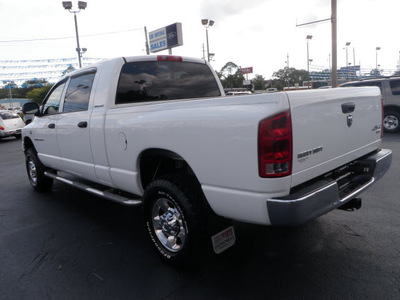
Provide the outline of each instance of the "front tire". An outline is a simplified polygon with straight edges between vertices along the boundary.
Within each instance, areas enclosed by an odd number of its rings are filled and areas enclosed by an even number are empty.
[[[178,175],[169,175],[153,181],[145,190],[143,212],[146,229],[154,248],[161,258],[168,263],[174,266],[192,266],[197,260],[201,247],[201,231],[199,215],[200,211],[201,192],[199,187],[191,179],[187,179]]]
[[[36,152],[32,148],[28,148],[25,153],[26,161],[26,168],[28,177],[31,185],[36,191],[43,192],[48,191],[52,187],[53,181],[52,179],[44,175],[45,168],[37,156]]]
[[[383,124],[385,132],[394,133],[394,132],[398,132],[400,128],[399,124],[400,120],[400,115],[398,112],[392,111],[387,111],[389,112],[385,112],[384,117]]]

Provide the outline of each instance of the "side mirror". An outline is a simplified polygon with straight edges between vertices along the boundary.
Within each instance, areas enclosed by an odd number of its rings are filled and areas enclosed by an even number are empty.
[[[32,114],[37,115],[39,112],[39,105],[35,102],[28,102],[24,104],[22,110],[24,114]]]

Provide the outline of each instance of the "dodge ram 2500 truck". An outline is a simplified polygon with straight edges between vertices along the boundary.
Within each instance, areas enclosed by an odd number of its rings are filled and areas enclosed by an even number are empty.
[[[282,226],[295,226],[316,218],[336,208],[360,208],[359,194],[375,183],[391,166],[392,151],[380,148],[382,136],[382,104],[379,89],[372,87],[270,93],[239,96],[226,96],[216,74],[205,60],[171,56],[147,56],[111,59],[70,73],[52,87],[41,106],[31,102],[25,105],[24,112],[34,114],[36,118],[22,131],[27,173],[32,187],[39,192],[49,190],[54,179],[78,187],[96,195],[127,205],[141,205],[146,229],[155,249],[164,260],[177,264],[186,263],[207,243],[218,253],[232,245],[235,240],[233,225],[216,234],[207,234],[212,214],[218,219],[236,220],[258,224]]]

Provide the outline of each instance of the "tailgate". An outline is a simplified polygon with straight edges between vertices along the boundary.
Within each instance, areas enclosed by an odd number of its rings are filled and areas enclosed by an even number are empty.
[[[380,147],[381,135],[381,124],[382,114],[380,89],[375,87],[343,88],[294,92],[287,92],[290,103],[293,133],[293,155],[292,186],[295,186],[332,170],[373,151]]]

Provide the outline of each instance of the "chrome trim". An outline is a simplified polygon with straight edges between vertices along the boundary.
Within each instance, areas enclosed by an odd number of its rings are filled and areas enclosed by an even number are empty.
[[[142,201],[140,197],[136,198],[129,198],[119,195],[113,193],[108,191],[104,191],[94,188],[87,184],[82,183],[77,181],[73,181],[54,174],[50,172],[45,172],[44,175],[53,179],[60,181],[69,185],[85,191],[90,193],[104,198],[123,205],[132,206],[141,205]]]
[[[271,225],[282,226],[296,226],[318,217],[330,211],[343,205],[353,199],[373,185],[377,181],[389,170],[392,159],[392,151],[387,149],[383,149],[355,161],[356,162],[365,163],[374,165],[373,173],[369,179],[363,185],[356,188],[341,199],[339,189],[337,182],[332,179],[319,181],[308,187],[280,199],[275,198],[267,199],[266,202]]]

